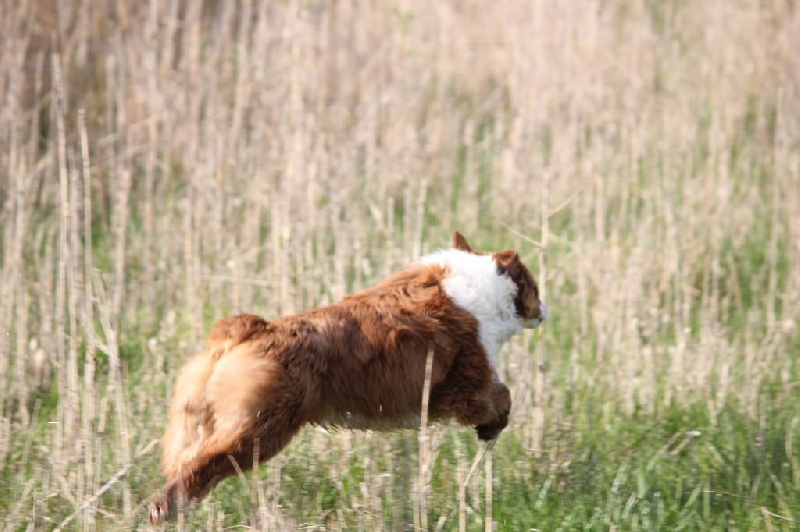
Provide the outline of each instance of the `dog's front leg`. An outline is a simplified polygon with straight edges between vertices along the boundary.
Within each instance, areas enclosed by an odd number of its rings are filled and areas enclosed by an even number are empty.
[[[494,412],[494,418],[482,423],[476,425],[476,431],[479,439],[486,441],[495,439],[507,425],[511,406],[511,398],[509,389],[505,384],[497,380],[491,384],[491,390],[489,400],[491,404],[488,410]]]

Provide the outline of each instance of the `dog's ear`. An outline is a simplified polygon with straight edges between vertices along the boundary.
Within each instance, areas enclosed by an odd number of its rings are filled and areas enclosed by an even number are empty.
[[[470,245],[467,241],[465,237],[458,231],[454,231],[453,236],[453,244],[454,248],[460,250],[465,251],[471,253],[475,253],[475,251]]]
[[[514,270],[519,263],[519,257],[517,252],[512,250],[499,252],[494,254],[494,258],[500,272],[500,273],[504,273],[510,270]]]
[[[506,270],[519,261],[519,255],[512,248],[507,251],[501,251],[494,254],[494,259],[498,266],[503,269]]]

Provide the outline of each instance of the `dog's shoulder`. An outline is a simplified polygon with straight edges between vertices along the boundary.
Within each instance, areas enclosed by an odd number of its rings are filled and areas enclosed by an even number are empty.
[[[371,303],[376,304],[380,303],[387,304],[398,303],[402,305],[409,304],[422,303],[437,295],[442,295],[441,282],[447,274],[445,268],[437,264],[414,264],[403,270],[394,273],[373,287],[353,293],[343,299],[343,303],[358,304]]]

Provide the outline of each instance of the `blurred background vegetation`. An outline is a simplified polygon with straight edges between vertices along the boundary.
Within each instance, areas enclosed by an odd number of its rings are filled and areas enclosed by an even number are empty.
[[[162,485],[156,449],[176,372],[187,357],[201,349],[208,326],[224,314],[243,311],[274,317],[335,301],[436,248],[448,246],[454,228],[485,249],[517,248],[539,277],[553,314],[545,329],[515,338],[500,356],[500,372],[514,395],[511,423],[477,474],[467,475],[480,448],[472,431],[454,426],[433,427],[423,451],[413,430],[396,434],[304,431],[284,453],[252,475],[227,480],[177,527],[191,529],[405,530],[425,527],[442,530],[791,530],[800,518],[800,332],[800,14],[795,0],[681,1],[632,0],[385,2],[354,0],[264,1],[3,0],[0,11],[0,521],[7,530],[144,528],[142,506]]]

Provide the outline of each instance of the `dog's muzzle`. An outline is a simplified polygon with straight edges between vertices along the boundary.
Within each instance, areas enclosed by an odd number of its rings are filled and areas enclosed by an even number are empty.
[[[549,315],[547,304],[543,301],[540,302],[540,317],[524,321],[524,327],[532,329],[540,326],[544,321],[548,319]]]

